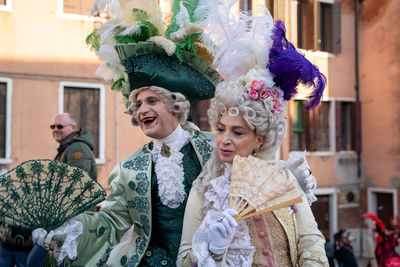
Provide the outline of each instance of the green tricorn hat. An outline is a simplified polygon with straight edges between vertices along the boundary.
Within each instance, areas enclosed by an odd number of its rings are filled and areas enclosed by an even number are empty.
[[[180,51],[181,57],[179,60],[175,54],[168,56],[164,49],[151,41],[137,43],[117,44],[115,48],[121,60],[121,62],[129,79],[129,85],[130,89],[124,87],[123,94],[127,99],[132,90],[146,86],[157,86],[165,88],[172,92],[178,92],[183,94],[191,103],[196,102],[214,97],[215,86],[221,79],[218,73],[205,59],[198,55],[185,51]]]
[[[133,90],[147,86],[155,86],[162,87],[172,92],[181,92],[191,103],[213,98],[216,84],[223,79],[207,60],[211,60],[212,55],[208,54],[208,45],[202,42],[202,30],[198,23],[204,19],[198,0],[175,0],[172,9],[171,23],[165,31],[161,10],[156,0],[127,0],[124,5],[120,5],[118,11],[113,15],[113,19],[107,21],[87,37],[86,41],[96,51],[98,56],[104,61],[96,73],[108,80],[113,79],[112,89],[123,93],[125,104],[129,105],[129,95]],[[95,7],[101,11],[108,8],[112,0],[95,0]]]

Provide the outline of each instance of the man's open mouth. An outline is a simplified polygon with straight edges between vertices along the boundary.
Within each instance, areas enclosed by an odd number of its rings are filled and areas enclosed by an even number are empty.
[[[142,119],[143,124],[146,126],[151,125],[154,121],[156,118],[154,117],[146,117]]]

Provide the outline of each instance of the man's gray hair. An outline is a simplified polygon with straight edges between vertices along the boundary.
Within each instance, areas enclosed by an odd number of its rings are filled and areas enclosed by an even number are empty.
[[[142,91],[147,90],[151,90],[160,95],[167,105],[170,112],[179,115],[179,122],[182,127],[187,130],[200,130],[194,123],[187,121],[189,115],[190,109],[190,103],[183,94],[176,92],[172,92],[164,88],[156,86],[147,86],[136,89],[132,91],[129,97],[130,105],[127,112],[131,115],[131,122],[133,126],[138,126],[137,113],[137,109],[135,103],[137,95]]]

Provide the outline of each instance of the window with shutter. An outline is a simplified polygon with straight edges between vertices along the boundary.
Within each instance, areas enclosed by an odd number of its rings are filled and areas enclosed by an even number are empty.
[[[313,148],[315,149],[312,151],[329,151],[330,149],[329,136],[329,116],[330,104],[332,103],[324,101],[319,104],[319,106],[309,112],[313,113],[314,117],[313,134],[316,138],[317,142],[316,140],[317,146]]]
[[[304,49],[311,50],[315,48],[315,29],[314,2],[313,0],[301,0],[298,4],[297,15],[298,35],[298,47]]]
[[[341,103],[340,101],[336,101],[335,104],[335,128],[336,147],[336,151],[340,151],[341,149],[341,135],[342,131],[341,126],[342,128],[341,118],[342,120],[341,113]]]
[[[305,148],[305,138],[304,131],[303,110],[303,101],[297,100],[295,100],[293,106],[294,110],[293,117],[293,141],[291,146],[291,150],[304,150]]]
[[[317,49],[323,51],[334,53],[341,53],[341,3],[325,0],[300,0],[297,6],[297,29],[298,47],[303,49],[312,50]]]
[[[265,5],[268,9],[274,19],[275,19],[274,12],[274,4],[275,0],[265,0]]]
[[[341,102],[341,136],[340,149],[343,150],[352,150],[352,130],[351,113],[351,109],[352,103],[346,102]]]
[[[7,113],[6,115],[7,99],[7,83],[3,82],[0,82],[0,158],[5,158],[6,156],[6,119]]]
[[[100,90],[95,88],[74,87],[68,86],[64,86],[64,112],[70,113],[76,120],[78,126],[90,132],[93,136],[95,141],[95,145],[94,154],[96,158],[99,158],[99,149],[100,141],[99,137],[100,129]]]
[[[341,17],[341,3],[328,4],[326,3],[320,3],[320,40],[319,38],[320,46],[320,50],[335,53],[339,53],[341,50],[341,21],[340,23]]]
[[[91,9],[92,3],[93,5],[93,0],[63,0],[63,13],[71,14],[84,15],[89,15]]]
[[[304,110],[304,105],[305,101],[299,100],[295,100],[293,107],[292,124],[292,130],[290,144],[290,149],[293,150],[322,151],[330,151],[329,132],[329,120],[330,102],[321,102],[318,107],[312,110]]]
[[[358,114],[359,116],[359,104],[356,102],[344,101],[342,102],[338,101],[335,105],[335,113],[336,121],[335,125],[336,129],[336,151],[360,151],[360,128]]]
[[[359,102],[352,102],[351,105],[351,123],[352,125],[351,130],[352,150],[357,152],[361,152],[361,103]]]

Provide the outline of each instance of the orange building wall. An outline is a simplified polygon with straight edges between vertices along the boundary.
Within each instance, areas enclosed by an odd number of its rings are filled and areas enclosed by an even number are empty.
[[[355,27],[354,4],[353,0],[336,1],[341,3],[341,53],[335,54],[334,58],[329,58],[327,73],[329,96],[334,97],[341,97],[354,98],[356,97],[355,86]]]
[[[40,0],[34,1],[12,0],[12,12],[0,11],[0,35],[8,38],[0,38],[0,77],[12,78],[13,84],[11,144],[11,152],[12,164],[0,166],[10,169],[27,160],[41,158],[54,158],[58,144],[54,140],[49,126],[53,121],[54,115],[58,113],[59,107],[58,99],[59,93],[59,82],[64,81],[104,83],[102,79],[95,76],[95,71],[101,63],[95,54],[88,47],[85,43],[86,36],[101,23],[95,21],[60,18],[57,12],[57,1]],[[130,125],[130,116],[124,113],[125,109],[120,95],[110,90],[110,83],[105,83],[106,91],[105,104],[105,163],[98,165],[98,180],[106,188],[108,176],[118,160],[122,160],[150,140],[136,127]]]
[[[400,1],[394,0],[385,0],[381,1],[365,0],[361,9],[360,40],[360,74],[361,78],[362,124],[363,137],[362,142],[363,151],[362,156],[366,176],[379,186],[389,186],[393,176],[400,173],[400,76],[400,5]]]

